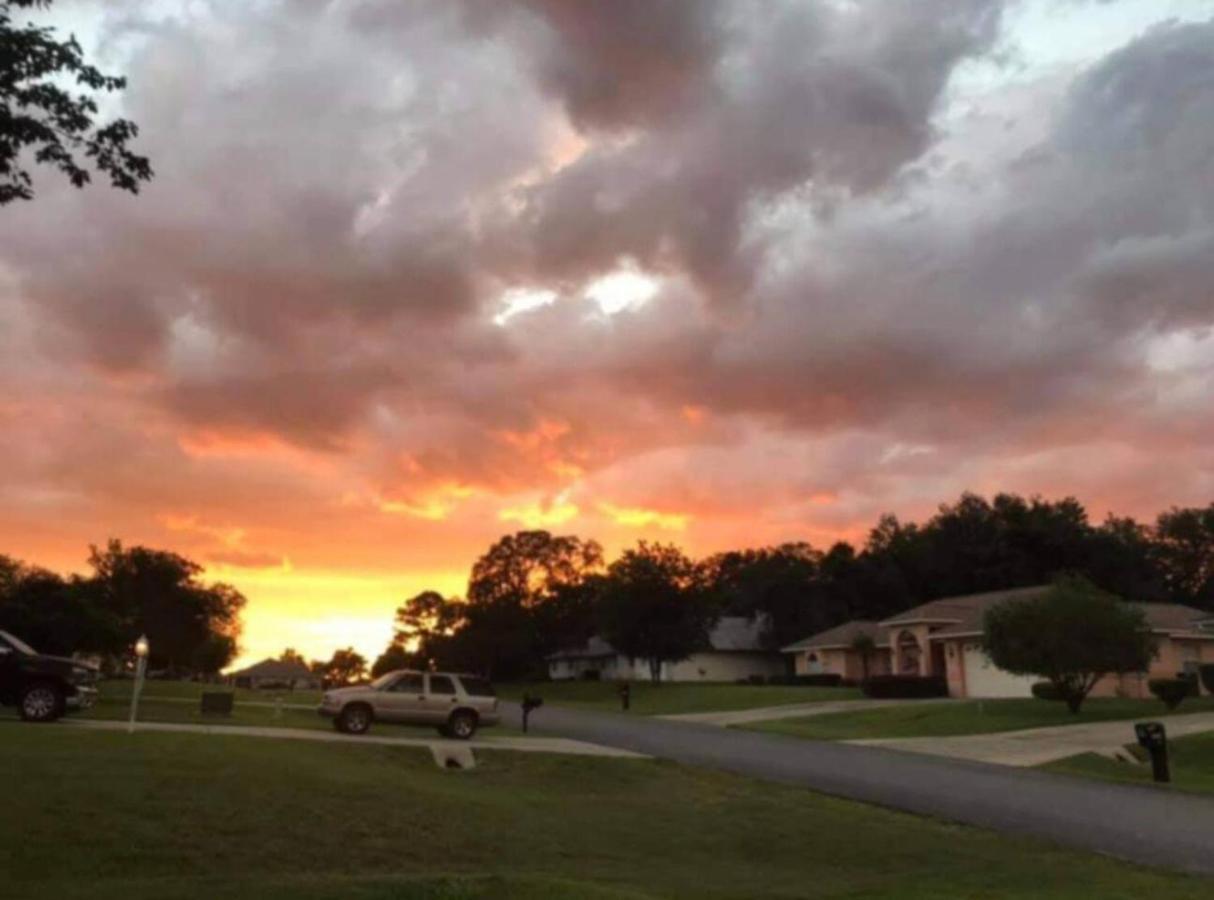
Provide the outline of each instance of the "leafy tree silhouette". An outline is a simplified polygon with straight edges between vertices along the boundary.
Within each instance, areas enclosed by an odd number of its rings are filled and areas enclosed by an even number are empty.
[[[85,61],[82,48],[73,36],[62,42],[53,28],[29,22],[19,26],[12,21],[15,9],[48,9],[53,0],[0,0],[0,205],[34,198],[32,177],[21,160],[28,151],[36,164],[51,165],[61,171],[75,187],[83,187],[92,180],[87,164],[109,176],[113,187],[138,194],[140,182],[150,180],[153,173],[148,159],[129,151],[127,143],[138,135],[137,125],[121,117],[101,126],[95,123],[99,105],[92,93],[67,90],[61,84],[74,79],[76,86],[91,91],[115,92],[125,88],[126,78],[107,75]]]

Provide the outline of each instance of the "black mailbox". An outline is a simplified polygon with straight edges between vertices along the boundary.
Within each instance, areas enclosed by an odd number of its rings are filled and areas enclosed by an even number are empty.
[[[624,683],[618,689],[621,700],[622,708],[625,711],[629,710],[630,706],[631,693],[630,684]]]
[[[542,698],[524,695],[521,702],[522,716],[522,724],[524,733],[528,732],[528,726],[529,716],[532,711],[542,706],[543,702]]]
[[[1138,743],[1149,753],[1152,761],[1153,777],[1156,782],[1166,783],[1170,781],[1170,774],[1166,731],[1164,725],[1159,722],[1135,723],[1135,731]]]
[[[229,692],[205,692],[201,695],[200,710],[201,714],[228,716],[232,714],[234,703],[234,694]]]

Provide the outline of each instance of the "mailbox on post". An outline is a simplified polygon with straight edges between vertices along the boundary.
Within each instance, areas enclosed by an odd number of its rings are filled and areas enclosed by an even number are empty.
[[[542,698],[524,695],[521,702],[522,716],[522,725],[524,733],[528,733],[529,721],[529,715],[533,710],[542,706],[543,702]]]
[[[1135,729],[1137,740],[1140,746],[1147,750],[1151,757],[1154,782],[1170,783],[1170,774],[1166,731],[1164,725],[1159,722],[1135,723]]]
[[[624,711],[628,711],[630,707],[631,691],[629,683],[624,683],[618,689],[621,700],[622,708]]]

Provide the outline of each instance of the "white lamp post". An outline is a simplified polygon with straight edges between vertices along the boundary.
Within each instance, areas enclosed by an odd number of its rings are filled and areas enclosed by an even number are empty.
[[[133,733],[135,726],[138,702],[145,676],[149,649],[148,639],[142,634],[135,644],[136,664],[135,682],[133,688],[128,729],[128,733]]]

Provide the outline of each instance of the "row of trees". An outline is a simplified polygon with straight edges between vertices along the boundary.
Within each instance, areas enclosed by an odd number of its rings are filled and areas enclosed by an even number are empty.
[[[114,539],[104,547],[90,547],[89,575],[67,577],[0,555],[0,628],[15,633],[42,652],[54,654],[88,653],[100,656],[112,666],[120,665],[141,633],[148,637],[150,646],[149,666],[173,673],[213,675],[228,665],[237,654],[245,597],[229,584],[201,582],[201,566],[177,554],[138,546],[127,548]]]
[[[842,541],[822,550],[803,543],[725,552],[694,561],[675,546],[642,542],[608,565],[597,542],[527,530],[501,538],[472,567],[466,598],[449,598],[428,590],[397,609],[395,639],[372,667],[373,673],[409,665],[478,670],[501,679],[541,674],[546,655],[599,633],[624,654],[658,661],[683,659],[701,645],[719,615],[762,616],[767,623],[766,641],[773,649],[854,618],[881,619],[934,598],[1044,583],[1063,572],[1078,573],[1103,590],[1133,600],[1176,602],[1214,610],[1214,507],[1169,510],[1150,524],[1115,516],[1095,526],[1082,505],[1072,497],[1054,501],[1002,493],[989,500],[968,492],[923,523],[904,523],[891,515],[881,517],[860,549]]]

